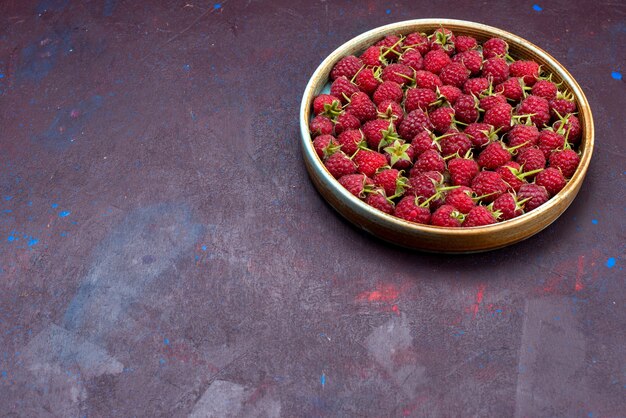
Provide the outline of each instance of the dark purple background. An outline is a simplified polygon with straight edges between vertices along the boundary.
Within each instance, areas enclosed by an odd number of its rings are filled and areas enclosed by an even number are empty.
[[[626,71],[626,6],[618,2],[549,1],[533,8],[533,2],[469,2],[227,1],[220,4],[199,1],[63,0],[4,0],[0,10],[0,416],[228,416],[433,416],[552,416],[585,417],[623,416],[626,409],[624,278],[625,89],[620,74]],[[304,170],[299,147],[298,107],[306,82],[320,61],[337,46],[366,30],[395,21],[436,16],[473,20],[509,30],[544,48],[567,67],[585,90],[596,119],[596,147],[588,176],[576,201],[551,227],[527,241],[502,251],[470,256],[427,255],[392,247],[352,227],[335,213],[315,191]]]

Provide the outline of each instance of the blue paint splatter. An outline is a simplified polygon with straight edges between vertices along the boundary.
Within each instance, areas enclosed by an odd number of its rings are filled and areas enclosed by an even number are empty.
[[[326,382],[326,377],[324,373],[323,372],[320,378],[320,382],[323,388],[325,386]]]
[[[560,321],[560,316],[554,316],[553,320],[554,319],[556,321]]]
[[[184,69],[182,70],[189,71],[190,71],[191,66],[189,65],[191,64],[184,64],[182,68]]]
[[[7,239],[8,242],[13,242],[19,240],[19,238],[13,235],[9,235]]]
[[[214,9],[217,10],[221,8],[223,6],[219,3],[217,3],[214,5]]]
[[[40,81],[54,68],[60,52],[70,50],[70,44],[71,30],[68,29],[60,33],[53,32],[30,44],[21,50],[20,55],[20,64],[17,69],[15,75],[18,80],[26,79]]]
[[[7,371],[2,371],[1,373],[2,377],[7,377]]]
[[[13,197],[14,196],[10,196],[6,195],[8,196],[4,196],[4,200],[6,201],[10,201]]]
[[[28,242],[28,246],[31,247],[37,244],[40,241],[37,238],[31,237]]]
[[[598,220],[596,219],[592,219],[592,224],[596,225],[598,224]]]
[[[616,259],[612,257],[607,260],[606,265],[609,268],[613,268],[616,264]]]
[[[159,361],[160,364],[162,365],[166,363],[166,360],[161,358]]]
[[[59,205],[57,203],[53,203],[52,205],[51,203],[51,208],[55,209],[58,208]]]
[[[69,235],[68,234],[67,232],[61,232],[60,235],[61,237],[65,237]]]
[[[103,16],[108,17],[112,16],[114,10],[116,6],[117,0],[105,0],[104,6],[103,9]]]
[[[2,213],[5,213],[9,214],[7,213],[12,213],[12,210],[10,209],[6,209],[2,211],[4,212]]]
[[[206,251],[207,249],[207,247],[208,246],[204,245],[200,248],[202,248],[202,251]]]
[[[165,345],[169,345],[170,343],[170,342],[168,338],[164,338],[164,339],[163,341]]]
[[[4,78],[5,75],[1,73],[0,74],[0,79]]]
[[[622,76],[621,72],[617,71],[613,71],[611,74],[612,78],[616,80],[622,80]]]
[[[59,213],[58,216],[62,218],[65,217],[69,216],[71,213],[71,211],[63,211]]]
[[[391,9],[386,9],[385,13],[388,15],[391,14]]]
[[[543,10],[539,5],[535,4],[531,7],[536,11],[539,12]]]
[[[32,206],[33,202],[32,201],[28,201],[30,202],[27,202],[27,206]]]

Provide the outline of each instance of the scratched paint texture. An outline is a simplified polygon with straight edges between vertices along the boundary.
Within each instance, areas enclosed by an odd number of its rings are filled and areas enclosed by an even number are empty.
[[[147,416],[188,417],[448,416],[588,417],[623,416],[626,409],[624,276],[626,234],[624,228],[626,157],[623,148],[625,120],[626,5],[614,1],[486,2],[366,1],[205,1],[57,0],[23,1],[0,1],[0,415],[19,417]],[[326,205],[309,182],[299,154],[297,112],[301,93],[315,66],[338,45],[364,31],[396,20],[440,16],[478,21],[517,33],[549,51],[570,70],[588,95],[596,120],[597,146],[587,180],[572,207],[546,231],[509,249],[472,256],[426,255],[389,246],[352,227]]]

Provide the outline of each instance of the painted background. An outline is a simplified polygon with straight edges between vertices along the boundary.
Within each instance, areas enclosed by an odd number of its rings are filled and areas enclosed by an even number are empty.
[[[8,0],[0,2],[0,415],[20,417],[297,416],[518,416],[617,417],[626,411],[624,275],[626,153],[624,149],[625,115],[626,5],[617,1],[474,2],[460,1],[248,1]],[[589,173],[577,200],[548,230],[512,248],[480,255],[449,257],[416,253],[388,246],[344,222],[317,194],[305,173],[299,151],[297,110],[306,82],[319,62],[338,45],[372,27],[404,19],[439,16],[479,21],[516,33],[547,50],[568,68],[586,92],[596,119],[597,146]]]

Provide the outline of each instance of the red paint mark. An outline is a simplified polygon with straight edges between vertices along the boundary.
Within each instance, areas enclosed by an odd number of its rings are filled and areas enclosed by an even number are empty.
[[[577,270],[575,286],[574,287],[576,292],[583,290],[584,288],[583,282],[582,280],[584,273],[584,256],[582,255],[578,257],[578,268]]]
[[[374,302],[393,302],[397,300],[400,294],[400,292],[394,285],[390,284],[381,284],[376,290],[370,291],[366,291],[361,293],[357,296],[357,300],[363,301]]]
[[[400,311],[398,305],[394,304],[391,309],[394,312],[398,315],[400,315]]]
[[[479,310],[479,307],[483,299],[485,290],[486,288],[486,284],[480,284],[477,292],[475,298],[475,302],[472,306],[472,317],[475,318]]]

